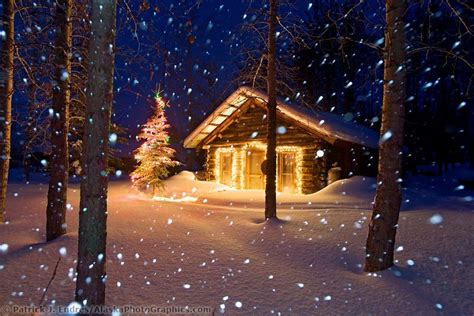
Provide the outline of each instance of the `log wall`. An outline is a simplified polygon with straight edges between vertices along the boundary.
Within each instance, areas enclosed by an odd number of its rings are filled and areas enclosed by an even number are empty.
[[[260,107],[254,105],[238,117],[230,126],[220,133],[216,139],[212,143],[212,145],[227,145],[245,142],[258,141],[266,142],[267,133],[266,111]],[[294,145],[315,144],[315,138],[301,129],[291,125],[279,118],[278,117],[277,122],[278,131],[277,138],[278,145]]]
[[[278,131],[277,136],[277,147],[294,148],[299,154],[298,175],[301,181],[297,185],[299,193],[308,194],[318,191],[327,185],[327,172],[336,163],[342,170],[342,177],[360,173],[361,167],[367,165],[370,154],[360,146],[345,142],[336,141],[333,145],[307,132],[301,128],[285,121],[280,116],[277,120]],[[232,181],[235,188],[240,189],[244,187],[246,181],[242,177],[245,166],[245,156],[248,145],[257,143],[266,144],[266,111],[258,106],[251,106],[206,146],[207,150],[206,167],[208,181],[215,181],[219,178],[216,174],[216,154],[221,150],[232,150],[233,168]],[[317,150],[323,150],[324,154],[322,157],[317,157]]]

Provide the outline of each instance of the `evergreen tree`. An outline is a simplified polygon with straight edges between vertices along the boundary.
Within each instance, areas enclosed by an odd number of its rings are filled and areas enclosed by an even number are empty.
[[[154,114],[143,127],[137,139],[146,141],[135,151],[135,158],[138,162],[138,166],[131,174],[133,185],[141,189],[151,187],[154,193],[156,188],[161,189],[163,188],[162,178],[167,176],[169,167],[177,166],[180,163],[172,159],[175,150],[169,146],[169,136],[167,130],[169,127],[164,111],[168,104],[166,100],[157,93],[155,99],[154,110]]]

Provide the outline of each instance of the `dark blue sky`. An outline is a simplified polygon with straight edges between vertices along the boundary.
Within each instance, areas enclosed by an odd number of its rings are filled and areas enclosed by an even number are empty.
[[[172,127],[170,131],[176,143],[187,133],[187,120],[190,115],[194,125],[200,122],[213,106],[212,102],[223,98],[231,91],[239,57],[235,45],[240,35],[240,25],[247,7],[244,1],[213,1],[207,0],[198,5],[193,1],[149,1],[150,8],[140,13],[136,22],[128,21],[124,22],[126,15],[122,8],[119,12],[119,26],[123,21],[126,26],[119,28],[117,40],[118,47],[128,47],[132,53],[132,59],[129,52],[123,56],[119,53],[117,59],[117,68],[116,93],[114,113],[114,121],[127,128],[132,139],[129,145],[124,147],[127,153],[137,145],[133,138],[139,130],[139,124],[144,123],[151,112],[150,100],[155,90],[161,89],[170,102],[170,107],[167,112]],[[192,114],[187,115],[188,102],[191,102]],[[195,42],[190,44],[190,35]],[[136,58],[133,54],[140,55]]]
[[[119,1],[115,90],[113,121],[128,129],[129,144],[119,147],[126,156],[139,145],[134,139],[141,126],[152,113],[152,97],[159,88],[169,100],[170,104],[167,114],[171,126],[170,131],[173,143],[177,148],[191,128],[203,120],[208,113],[240,83],[236,81],[242,62],[241,48],[243,44],[252,47],[258,46],[257,37],[242,30],[243,23],[266,18],[262,14],[254,16],[254,11],[249,9],[249,5],[261,8],[268,1],[260,0],[183,0],[177,1],[167,0],[129,1],[130,11],[124,6],[125,1]],[[370,95],[373,100],[370,105],[376,116],[380,106],[382,85],[381,70],[381,55],[363,53],[363,46],[358,46],[356,53],[348,58],[357,63],[357,77],[352,85],[356,88],[357,97]],[[383,34],[384,14],[383,1],[368,0],[358,10],[363,15],[364,27],[355,34],[355,39],[366,40],[377,45],[383,45]],[[310,12],[326,17],[329,11],[333,17],[345,13],[348,7],[334,5],[333,1],[296,0],[289,6],[280,7],[280,15],[286,17],[292,12],[293,19],[307,19]],[[437,68],[438,59],[434,59],[418,72],[419,88],[418,99],[435,98],[435,87],[439,82],[436,73],[427,70]],[[438,31],[432,38],[449,47],[456,47],[456,51],[464,53],[469,43],[454,36],[440,36]],[[421,28],[421,23],[429,15],[422,9],[408,14],[407,30]],[[430,16],[434,20],[458,23],[446,5],[435,4],[441,7]],[[19,121],[25,118],[25,97],[23,93],[16,92],[14,110]],[[23,130],[16,123],[14,137],[21,138]],[[324,57],[315,61],[315,65],[322,65],[322,60],[334,60],[333,56]],[[278,44],[282,50],[289,48],[279,36]],[[18,36],[22,36],[21,23],[17,23]],[[313,80],[316,86],[324,87],[324,83]],[[464,83],[468,75],[461,74]],[[347,1],[340,0],[340,4],[348,5]],[[348,82],[341,82],[341,87],[345,86]],[[326,28],[324,21],[319,27]],[[192,124],[187,124],[190,116]]]

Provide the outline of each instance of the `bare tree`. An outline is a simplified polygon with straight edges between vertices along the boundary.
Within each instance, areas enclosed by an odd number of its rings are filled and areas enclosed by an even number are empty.
[[[277,8],[277,0],[270,0],[268,42],[268,53],[267,85],[268,97],[267,110],[268,114],[267,129],[266,173],[265,198],[265,218],[268,219],[277,217],[276,208],[276,128],[277,112],[276,83],[276,38]]]
[[[57,0],[56,5],[56,16],[55,16],[57,27],[55,49],[55,85],[53,88],[53,99],[52,107],[54,112],[51,122],[51,157],[50,161],[51,171],[49,182],[47,209],[47,226],[46,233],[48,241],[63,235],[66,231],[65,223],[68,181],[69,167],[68,133],[69,121],[70,91],[70,82],[71,66],[70,55],[72,43],[72,26],[71,22],[72,0]]]
[[[406,44],[404,19],[406,7],[405,0],[386,0],[386,18],[384,60],[384,81],[381,130],[381,140],[379,148],[378,181],[373,212],[369,225],[369,230],[366,247],[366,257],[364,271],[371,272],[384,270],[392,266],[396,233],[401,203],[401,189],[400,182],[402,162],[402,154],[405,108],[404,110],[406,72],[405,68],[406,50]]]
[[[84,23],[89,17],[89,9],[88,0],[79,0],[71,1],[71,11],[69,22],[71,29],[72,44],[69,48],[70,71],[66,72],[64,67],[60,69],[57,65],[61,65],[57,61],[57,32],[52,29],[57,27],[55,2],[44,0],[38,1],[35,6],[28,0],[17,0],[18,13],[21,23],[25,28],[19,30],[18,39],[15,44],[15,59],[21,67],[16,73],[18,78],[26,78],[15,83],[15,90],[28,96],[28,115],[23,118],[18,116],[18,123],[24,126],[25,138],[23,149],[24,159],[25,177],[29,170],[28,164],[38,158],[31,153],[35,150],[45,152],[47,158],[51,158],[48,168],[54,172],[60,168],[53,168],[54,150],[53,145],[55,123],[62,118],[53,107],[54,94],[61,92],[58,70],[69,80],[69,108],[67,137],[68,143],[69,171],[79,175],[82,168],[80,162],[82,151],[82,141],[86,102],[86,93],[89,59],[88,54],[89,38],[83,35],[90,33],[90,23]],[[123,43],[121,48],[116,49],[122,52],[118,58],[128,60],[138,53]],[[124,129],[114,123],[110,129],[119,136],[118,142],[124,142]],[[136,76],[138,67],[130,67],[121,70],[122,74],[126,71],[130,77]],[[121,163],[112,149],[109,156],[112,165],[116,166]],[[122,17],[122,29],[128,28],[133,22]],[[140,65],[149,64],[143,57],[138,60]],[[51,184],[57,183],[62,181],[55,181]]]
[[[256,89],[267,91],[268,87],[268,69],[269,65],[268,56],[269,47],[268,46],[269,22],[268,17],[269,11],[266,5],[264,9],[258,2],[251,1],[247,10],[245,11],[247,16],[254,16],[255,18],[248,19],[243,22],[239,31],[239,35],[237,39],[239,44],[234,47],[235,51],[230,52],[239,56],[239,60],[235,63],[239,70],[238,75],[231,82],[232,86],[248,85]],[[277,14],[275,24],[275,32],[277,27],[282,31],[274,35],[280,40],[275,45],[275,53],[279,57],[274,59],[275,65],[276,86],[277,96],[287,98],[292,101],[304,101],[299,97],[299,93],[298,87],[294,84],[299,78],[298,70],[294,62],[294,52],[287,46],[306,46],[302,35],[303,29],[297,24],[301,24],[301,19],[292,13],[296,8],[290,3],[291,1],[279,0],[278,5]],[[287,12],[283,14],[278,14],[282,11]],[[267,17],[264,20],[258,17]]]
[[[11,148],[11,126],[12,120],[11,116],[12,106],[13,84],[14,50],[14,0],[3,0],[3,13],[2,18],[3,28],[3,32],[0,32],[0,40],[3,42],[0,57],[0,137],[0,201],[0,224],[5,221],[7,191],[9,167]]]
[[[77,266],[76,300],[85,305],[103,305],[105,301],[105,287],[106,273],[105,269],[106,255],[106,235],[107,201],[108,180],[107,176],[111,112],[113,97],[113,81],[115,50],[116,16],[116,0],[91,0],[91,37],[89,45],[89,61],[86,117],[83,140],[84,142],[82,162],[83,170],[83,175],[81,183],[79,227],[78,261]]]
[[[35,79],[37,76],[37,63],[39,51],[30,45],[22,45],[21,41],[16,43],[17,50],[16,51],[18,56],[14,56],[20,61],[21,57],[20,51],[32,51],[30,58],[28,63],[23,63],[28,66],[24,68],[28,79],[23,87],[17,84],[15,88],[26,94],[28,99],[27,106],[27,115],[25,125],[25,139],[23,145],[23,164],[24,176],[26,181],[30,181],[31,162],[33,145],[35,137],[34,119],[38,94],[38,87]],[[31,37],[36,37],[38,32],[37,28],[35,27],[36,13],[22,15],[24,14],[21,13],[27,11],[26,6],[22,1],[16,2],[23,10],[19,12],[21,22],[26,28],[25,32],[20,32],[21,39],[25,42],[29,41]]]
[[[51,107],[52,93],[51,84],[55,79],[52,75],[54,61],[50,58],[54,49],[53,41],[49,38],[49,34],[54,34],[51,29],[55,26],[51,3],[41,0],[34,3],[30,1],[16,0],[17,13],[21,27],[16,31],[15,56],[16,65],[20,66],[15,72],[17,78],[23,78],[23,80],[16,80],[14,88],[16,92],[27,96],[27,115],[23,117],[19,116],[16,123],[24,127],[24,140],[21,144],[23,151],[23,164],[25,180],[29,181],[31,168],[39,157],[34,154],[34,150],[39,148],[44,149],[49,148],[49,120],[49,111]]]

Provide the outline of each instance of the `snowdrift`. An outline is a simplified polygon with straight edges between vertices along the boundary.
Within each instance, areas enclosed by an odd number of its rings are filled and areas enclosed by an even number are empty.
[[[260,208],[263,204],[265,199],[264,190],[238,190],[219,183],[196,180],[195,175],[191,172],[185,170],[180,173],[164,181],[165,190],[154,195],[153,199],[158,201],[207,203],[212,205],[227,206],[231,207]],[[316,206],[322,206],[329,204],[351,205],[357,208],[369,208],[374,196],[376,182],[374,178],[355,176],[354,177],[337,181],[331,184],[322,190],[315,193],[306,195],[301,194],[277,193],[277,199],[280,207],[314,208]]]
[[[214,192],[220,192],[229,190],[233,190],[233,189],[225,185],[213,182],[201,181],[197,180],[193,172],[187,171],[183,171],[178,174],[169,178],[163,182],[165,186],[163,191],[156,193],[153,199],[159,201],[182,202],[193,202],[197,201],[199,196]]]
[[[374,197],[376,186],[376,179],[371,177],[354,176],[350,178],[338,180],[319,191],[309,195],[313,198],[315,202],[320,201],[336,203],[349,203],[372,202]]]
[[[153,198],[154,201],[196,203],[236,210],[253,210],[263,208],[265,199],[264,190],[239,190],[217,183],[197,180],[192,172],[183,171],[180,173],[164,181],[165,189],[161,192],[157,192]],[[359,209],[372,210],[376,187],[376,179],[371,177],[353,176],[353,177],[336,181],[319,191],[309,195],[301,194],[277,193],[277,200],[279,209],[304,209],[309,210],[330,208]],[[428,207],[433,210],[450,209],[450,203],[470,204],[474,198],[469,193],[466,197],[468,190],[461,190],[457,178],[453,177],[431,177],[419,176],[410,178],[402,184],[403,190],[402,211],[410,211]],[[151,200],[149,196],[140,195],[141,199]]]

